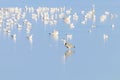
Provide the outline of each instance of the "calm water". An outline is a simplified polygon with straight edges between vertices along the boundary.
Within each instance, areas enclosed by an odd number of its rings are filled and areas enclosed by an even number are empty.
[[[76,12],[78,13],[79,19],[78,21],[74,21],[75,27],[74,29],[70,29],[68,25],[63,22],[65,21],[59,20],[56,26],[45,25],[39,20],[36,22],[28,17],[31,15],[27,15],[28,21],[29,19],[32,24],[32,29],[31,33],[33,36],[33,42],[32,44],[27,40],[25,30],[24,28],[22,31],[17,31],[17,29],[15,29],[10,33],[12,34],[16,33],[17,37],[16,41],[15,43],[12,39],[10,34],[10,36],[3,33],[3,31],[0,32],[0,79],[3,80],[119,80],[120,78],[120,62],[119,64],[120,51],[119,46],[120,48],[120,29],[119,24],[120,26],[119,20],[120,22],[119,13],[119,5],[117,0],[116,2],[110,1],[110,3],[109,3],[101,1],[100,3],[99,2],[95,1],[87,2],[79,3],[72,1],[68,4],[67,3],[66,5],[67,1],[61,2],[63,1],[57,2],[41,1],[41,3],[38,2],[40,1],[30,1],[32,2],[24,1],[26,2],[22,1],[21,2],[17,1],[13,1],[13,3],[9,4],[9,0],[7,4],[2,4],[6,1],[1,1],[2,3],[0,3],[2,8],[3,7],[14,7],[18,6],[19,7],[24,8],[25,5],[32,6],[36,8],[41,5],[43,7],[62,7],[66,6],[67,9],[72,8],[73,10],[72,15],[75,11]],[[95,4],[96,16],[96,28],[92,30],[91,34],[88,32],[90,28],[92,23],[91,20],[88,20],[88,23],[84,25],[80,23],[83,19],[83,16],[81,15],[81,11],[84,10],[87,12],[92,9],[92,4]],[[67,57],[65,62],[63,56],[64,58],[65,53],[69,51],[64,45],[60,39],[65,38],[66,34],[71,34],[73,35],[73,39],[68,41],[71,43],[76,47],[70,50],[74,52],[72,55]],[[113,20],[108,19],[104,22],[102,24],[99,20],[100,15],[104,14],[106,10],[114,14],[118,14],[118,18],[113,19]],[[56,42],[49,34],[54,30],[58,30],[59,32],[59,38]],[[108,40],[106,41],[103,40],[103,34],[108,34],[109,36]],[[115,27],[116,28],[112,29],[111,25],[115,23]],[[101,3],[104,6],[100,5],[100,4]]]

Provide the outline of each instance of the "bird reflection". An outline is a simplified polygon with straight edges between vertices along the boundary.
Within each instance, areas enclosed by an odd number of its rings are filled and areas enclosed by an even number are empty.
[[[67,58],[73,55],[73,53],[76,53],[72,50],[67,50],[64,54],[63,59],[64,65],[65,63]]]

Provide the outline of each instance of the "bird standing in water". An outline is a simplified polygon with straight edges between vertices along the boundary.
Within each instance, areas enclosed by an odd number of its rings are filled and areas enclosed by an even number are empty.
[[[65,47],[69,48],[67,49],[75,48],[75,46],[63,39],[62,40],[64,43]]]

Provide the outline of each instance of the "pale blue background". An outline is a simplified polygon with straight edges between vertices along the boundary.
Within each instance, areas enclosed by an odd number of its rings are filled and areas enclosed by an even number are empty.
[[[69,30],[69,28],[66,28],[67,25],[60,22],[53,28],[52,28],[48,26],[45,31],[45,29],[43,24],[39,21],[39,23],[35,23],[33,20],[34,29],[32,33],[34,34],[33,39],[33,45],[31,46],[25,37],[26,36],[25,34],[21,32],[17,32],[17,39],[16,43],[13,42],[11,38],[6,36],[1,32],[0,33],[0,80],[120,80],[120,23],[119,25],[120,18],[116,19],[117,20],[109,21],[109,20],[104,23],[101,24],[99,21],[99,15],[103,14],[105,10],[107,10],[113,13],[117,13],[119,16],[120,8],[120,1],[118,0],[107,0],[109,1],[101,0],[90,0],[92,1],[86,0],[0,0],[0,7],[24,7],[25,5],[30,6],[36,7],[40,6],[55,7],[61,7],[65,6],[68,8],[72,8],[73,10],[74,11],[79,13],[80,18],[78,22],[75,26],[77,27],[73,30]],[[48,33],[52,31],[54,28],[59,30],[61,35],[60,37],[64,37],[66,32],[67,33],[72,33],[73,35],[73,39],[71,42],[77,47],[74,49],[72,49],[76,52],[72,56],[67,59],[66,64],[63,64],[62,59],[62,57],[67,50],[64,46],[62,42],[52,40],[48,34]],[[80,11],[83,10],[89,10],[92,8],[92,4],[96,5],[97,24],[97,28],[90,34],[89,35],[88,31],[91,25],[90,24],[84,25],[80,24],[81,18]],[[104,44],[103,35],[104,33],[110,35],[109,40],[105,43]],[[116,26],[114,30],[111,29],[111,25],[113,22]]]

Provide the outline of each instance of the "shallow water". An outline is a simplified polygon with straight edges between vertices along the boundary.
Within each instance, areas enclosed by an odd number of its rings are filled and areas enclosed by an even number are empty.
[[[71,13],[77,12],[79,16],[79,20],[78,21],[74,21],[75,25],[75,29],[70,29],[68,25],[63,22],[65,21],[59,20],[58,19],[58,24],[54,26],[46,25],[45,25],[39,20],[36,22],[28,17],[31,15],[27,15],[28,18],[32,24],[32,29],[31,33],[33,36],[33,40],[32,44],[26,39],[27,35],[24,27],[22,31],[18,31],[17,29],[12,30],[11,34],[17,34],[16,41],[15,43],[12,39],[11,36],[4,34],[2,30],[0,33],[0,76],[1,74],[0,79],[3,80],[41,80],[39,79],[46,80],[81,80],[79,79],[86,80],[119,80],[120,71],[119,67],[120,67],[119,59],[120,55],[119,56],[120,36],[119,38],[120,33],[119,20],[120,20],[119,16],[119,5],[118,0],[117,0],[113,2],[112,0],[108,3],[103,1],[99,2],[97,1],[84,1],[80,3],[79,1],[77,2],[71,1],[68,5],[68,1],[62,1],[58,2],[58,1],[53,2],[47,1],[40,1],[42,2],[36,1],[13,1],[13,3],[9,4],[4,1],[0,1],[1,7],[14,7],[18,6],[19,7],[24,8],[25,5],[32,6],[36,8],[39,6],[46,7],[62,7],[66,6],[67,9],[72,8],[73,12]],[[92,4],[95,4],[96,16],[96,28],[92,30],[91,34],[88,32],[91,26],[92,22],[92,21],[88,20],[88,23],[84,25],[80,23],[83,19],[82,15],[80,14],[81,10],[85,10],[86,12],[92,9]],[[76,46],[72,49],[70,50],[74,52],[64,60],[64,56],[68,50],[64,45],[61,39],[65,38],[66,34],[71,34],[73,35],[73,39],[68,41],[71,43]],[[118,16],[119,17],[112,20],[108,19],[104,22],[102,24],[99,20],[100,15],[102,15],[106,10],[116,14],[118,15]],[[54,40],[49,34],[54,30],[58,30],[59,32],[59,40]],[[108,40],[104,41],[103,38],[103,34],[108,34],[109,36]],[[111,24],[115,24],[115,28],[113,29],[111,28]]]

